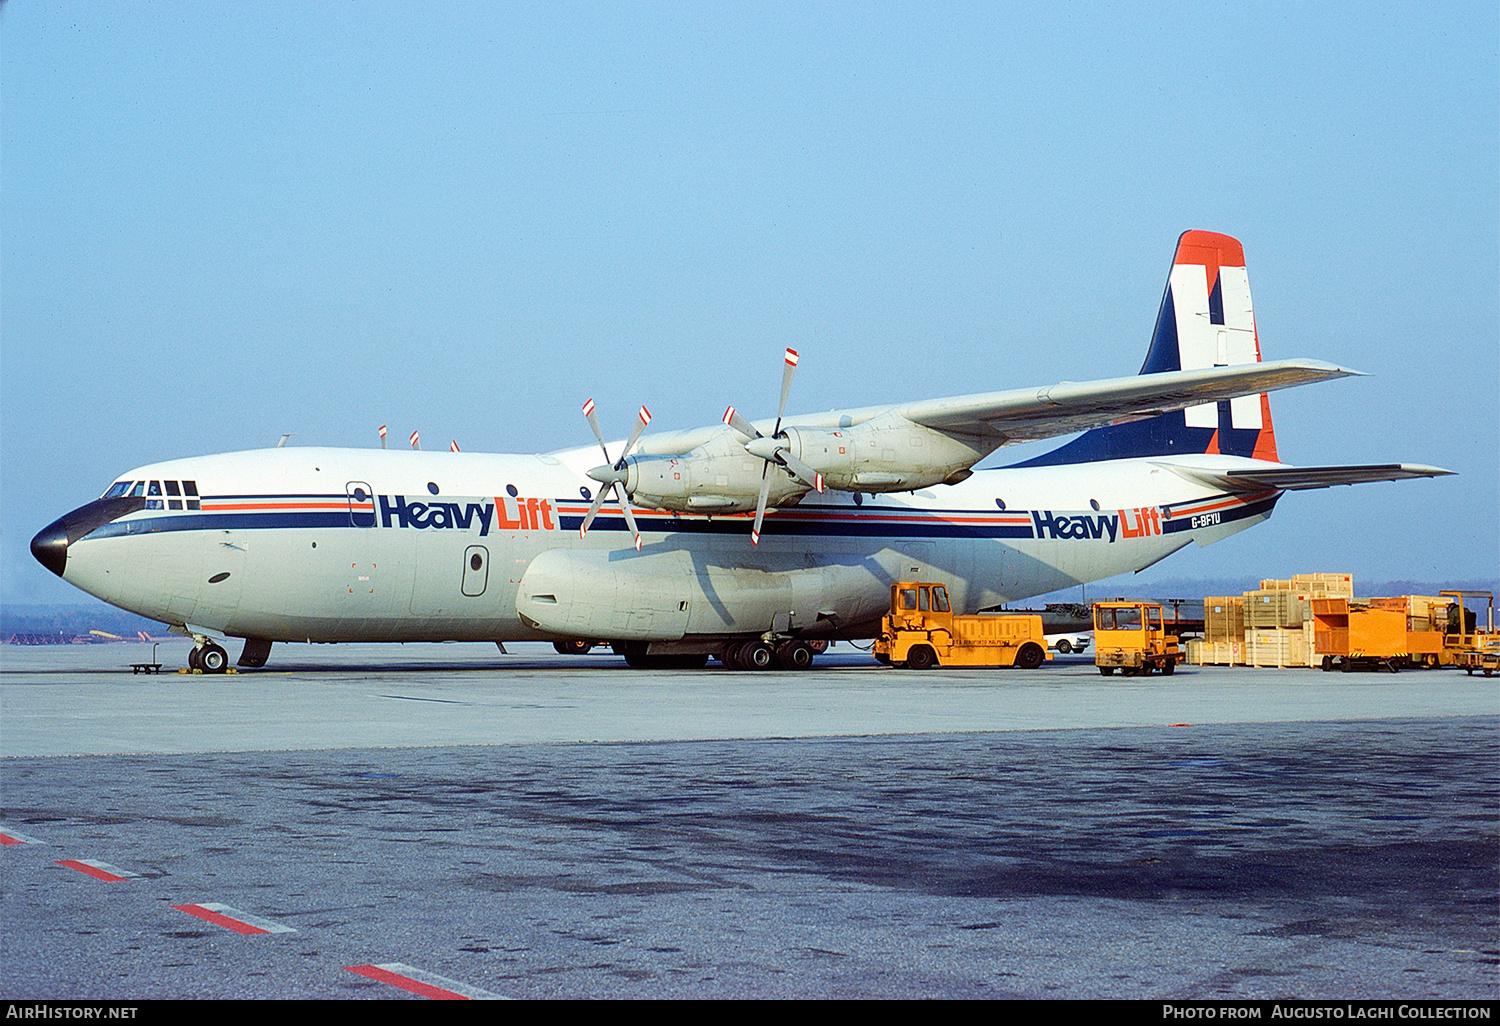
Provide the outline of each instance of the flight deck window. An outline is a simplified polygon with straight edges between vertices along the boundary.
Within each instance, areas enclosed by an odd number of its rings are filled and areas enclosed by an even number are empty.
[[[181,482],[186,501],[187,509],[192,510],[201,510],[201,504],[198,497],[199,493],[195,480],[184,480]]]
[[[136,483],[129,493],[130,497],[140,497],[144,495],[145,484],[144,480]]]
[[[123,496],[127,492],[131,485],[131,481],[123,481],[114,483],[103,497],[106,498],[111,498]]]
[[[168,509],[180,510],[184,507],[180,497],[181,491],[178,481],[169,480],[164,482],[165,489],[168,496],[167,505]]]
[[[163,492],[159,481],[151,481],[147,490],[148,500],[146,504],[146,509],[164,509],[164,503],[159,497]]]

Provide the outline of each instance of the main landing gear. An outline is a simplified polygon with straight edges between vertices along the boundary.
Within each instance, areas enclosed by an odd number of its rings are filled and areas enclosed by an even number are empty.
[[[821,644],[800,639],[788,639],[776,644],[760,638],[729,644],[718,657],[726,669],[739,670],[762,670],[773,669],[804,670],[811,667],[816,654],[826,648],[826,642]]]

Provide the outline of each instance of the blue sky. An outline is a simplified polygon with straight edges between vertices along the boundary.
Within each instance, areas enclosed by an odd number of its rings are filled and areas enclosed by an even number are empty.
[[[1281,458],[1296,463],[1424,462],[1457,470],[1461,477],[1288,495],[1269,524],[1160,565],[1169,577],[1268,576],[1339,569],[1366,580],[1494,577],[1499,559],[1500,91],[1495,4],[854,5],[125,3],[8,1],[0,10],[0,569],[6,603],[86,600],[33,562],[26,544],[40,526],[100,493],[119,472],[156,459],[276,444],[376,445],[376,427],[470,450],[539,451],[592,443],[578,406],[593,395],[613,436],[645,401],[662,430],[716,422],[725,405],[773,407],[784,346],[803,352],[790,406],[803,411],[1135,373],[1142,361],[1177,235],[1191,227],[1226,232],[1244,241],[1264,355],[1328,359],[1372,374],[1272,396]]]

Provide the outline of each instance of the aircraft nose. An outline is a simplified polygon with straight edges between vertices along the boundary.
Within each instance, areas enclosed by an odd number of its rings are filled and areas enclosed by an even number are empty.
[[[72,511],[45,527],[31,541],[31,553],[43,566],[60,577],[64,575],[69,545],[81,540],[97,529],[125,515],[145,508],[147,500],[143,497],[124,497],[101,498]]]
[[[61,578],[66,568],[68,541],[67,525],[61,519],[51,524],[38,533],[31,541],[31,553],[46,568]]]

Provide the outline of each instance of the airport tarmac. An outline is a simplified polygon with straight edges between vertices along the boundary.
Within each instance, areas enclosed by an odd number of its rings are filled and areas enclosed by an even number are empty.
[[[559,657],[546,646],[277,646],[267,668],[231,676],[131,675],[149,644],[0,650],[1,990],[6,998],[299,997],[772,997],[1495,998],[1500,995],[1500,699],[1495,680],[1448,671],[1369,674],[1186,667],[1170,678],[1101,678],[1087,657],[1062,657],[1038,670],[896,672],[842,646],[811,672],[629,671],[613,656]],[[162,644],[159,661],[181,666],[185,645]]]

